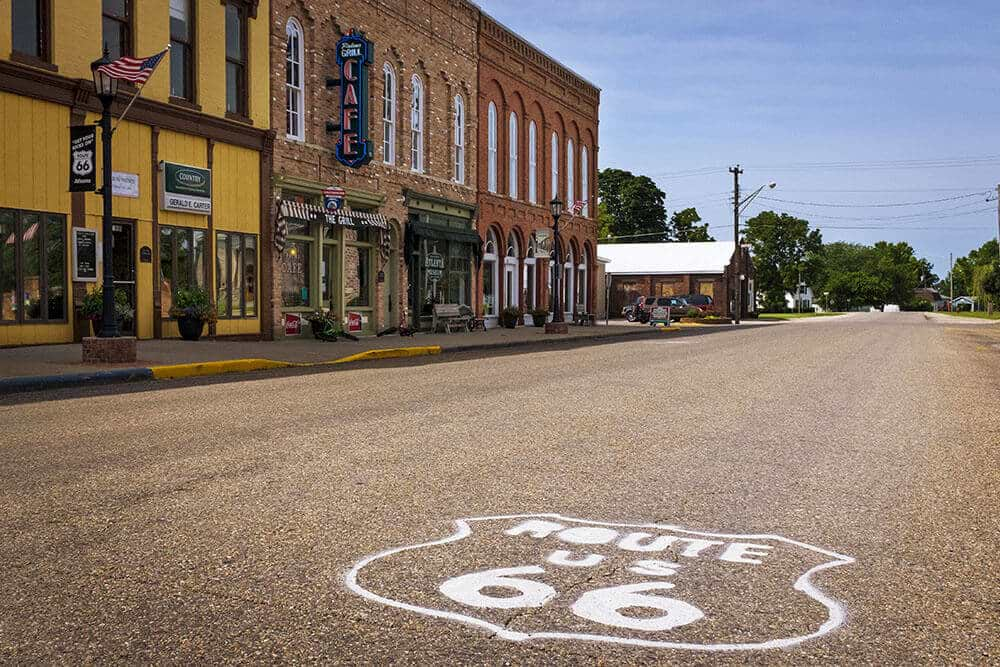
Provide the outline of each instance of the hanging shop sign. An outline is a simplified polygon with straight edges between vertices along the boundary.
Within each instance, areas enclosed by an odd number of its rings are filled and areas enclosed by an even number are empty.
[[[437,281],[442,278],[445,266],[443,255],[437,252],[435,246],[435,251],[429,252],[425,256],[425,269],[428,280]]]
[[[338,40],[336,54],[338,66],[340,70],[340,100],[341,104],[340,135],[336,148],[337,159],[347,167],[357,168],[369,163],[374,155],[368,127],[369,69],[372,60],[373,44],[355,30]]]
[[[323,190],[323,205],[326,212],[333,213],[343,210],[346,193],[343,188],[335,187],[332,186]]]
[[[72,126],[70,140],[70,169],[69,192],[84,192],[96,190],[96,126]]]
[[[72,228],[73,281],[96,282],[98,275],[97,267],[100,261],[100,247],[97,240],[97,230],[83,228]]]
[[[210,215],[212,211],[212,170],[168,162],[161,162],[162,177],[161,195],[162,209],[167,210],[206,215]]]

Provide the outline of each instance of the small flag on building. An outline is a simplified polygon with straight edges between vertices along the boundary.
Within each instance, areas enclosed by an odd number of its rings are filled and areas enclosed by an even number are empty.
[[[575,216],[581,215],[586,204],[583,200],[574,202],[571,208],[571,213]]]
[[[127,81],[141,85],[146,83],[167,53],[169,49],[164,50],[152,56],[144,58],[136,58],[125,56],[114,61],[96,68],[101,72],[113,78]]]

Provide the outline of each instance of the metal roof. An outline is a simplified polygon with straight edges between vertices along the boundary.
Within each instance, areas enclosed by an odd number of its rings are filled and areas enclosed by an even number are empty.
[[[734,244],[729,242],[656,243],[599,244],[597,254],[610,260],[605,269],[607,274],[628,274],[637,275],[656,274],[723,273],[730,261],[734,252]]]

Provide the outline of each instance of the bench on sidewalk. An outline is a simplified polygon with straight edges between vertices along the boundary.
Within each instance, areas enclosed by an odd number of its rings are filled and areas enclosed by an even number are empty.
[[[582,326],[596,326],[596,316],[595,314],[577,311],[574,316],[574,324]]]
[[[437,333],[439,328],[443,328],[446,333],[451,333],[452,329],[461,330],[468,330],[469,326],[470,316],[463,313],[459,304],[434,304],[433,309],[432,332]]]

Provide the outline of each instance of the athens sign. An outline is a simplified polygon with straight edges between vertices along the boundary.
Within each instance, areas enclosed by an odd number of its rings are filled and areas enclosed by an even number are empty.
[[[749,651],[788,647],[824,636],[842,625],[846,616],[842,604],[821,591],[814,579],[824,570],[853,563],[853,558],[777,535],[701,532],[668,525],[595,522],[548,514],[466,518],[455,521],[453,535],[387,550],[362,559],[345,576],[346,587],[365,599],[412,613],[476,627],[510,641],[572,640],[668,649],[707,651]]]

